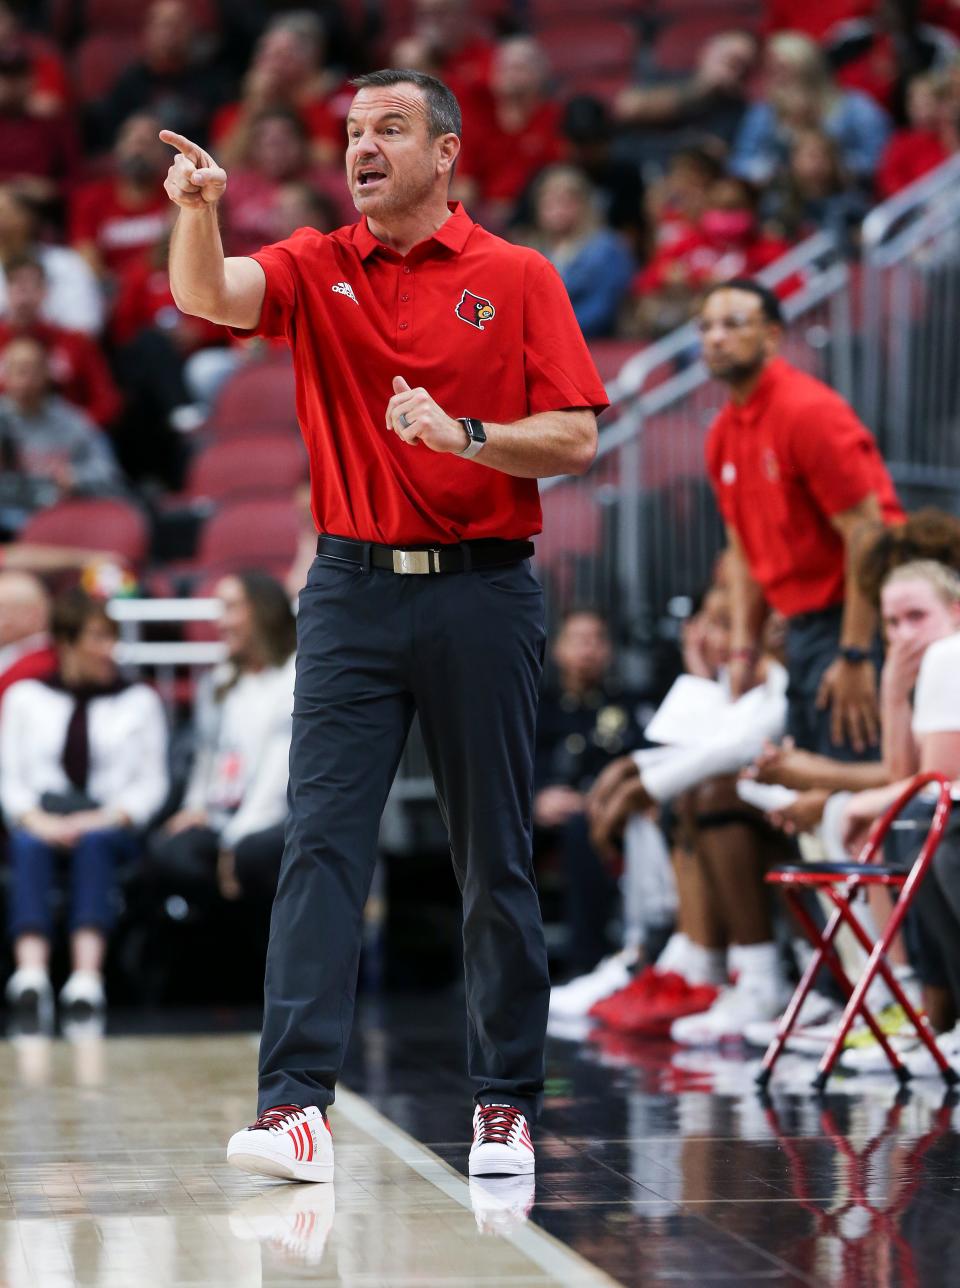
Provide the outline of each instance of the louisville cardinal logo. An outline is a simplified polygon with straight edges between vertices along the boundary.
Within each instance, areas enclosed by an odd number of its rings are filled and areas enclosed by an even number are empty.
[[[488,299],[476,295],[465,288],[456,309],[456,313],[459,318],[477,329],[484,330],[484,323],[495,317],[495,309],[493,305]]]

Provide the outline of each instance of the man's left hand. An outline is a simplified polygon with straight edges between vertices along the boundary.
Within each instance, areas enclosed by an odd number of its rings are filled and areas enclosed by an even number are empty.
[[[836,746],[848,741],[859,755],[878,743],[879,735],[879,717],[875,666],[869,661],[852,663],[838,657],[824,674],[817,696],[817,705],[820,709],[831,708],[831,739]]]
[[[464,426],[457,420],[447,415],[423,387],[411,388],[402,377],[398,376],[393,379],[394,393],[387,406],[385,421],[387,429],[393,431],[407,444],[422,443],[432,451],[460,454],[468,447],[468,440]]]

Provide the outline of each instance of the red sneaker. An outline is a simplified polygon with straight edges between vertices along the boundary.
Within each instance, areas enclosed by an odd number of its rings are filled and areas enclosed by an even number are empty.
[[[589,1013],[592,1017],[615,1028],[622,1029],[622,1016],[637,1007],[650,1005],[664,993],[672,995],[678,988],[686,988],[685,980],[674,972],[659,971],[654,967],[647,967],[625,988],[599,1003]]]
[[[720,991],[713,985],[691,985],[679,975],[672,975],[656,994],[645,999],[639,998],[623,1007],[615,1021],[609,1020],[610,1026],[631,1035],[651,1038],[658,1037],[669,1037],[671,1026],[674,1020],[686,1015],[699,1013],[711,1006]]]
[[[609,996],[598,1001],[587,1011],[590,1017],[605,1023],[608,1012],[617,1014],[627,998],[646,996],[656,991],[663,977],[653,966],[647,966],[632,978],[629,983]]]

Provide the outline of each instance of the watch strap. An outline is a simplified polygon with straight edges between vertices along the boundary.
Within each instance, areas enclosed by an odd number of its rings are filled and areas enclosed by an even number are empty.
[[[477,455],[486,444],[487,439],[482,422],[476,418],[468,417],[459,417],[459,421],[463,425],[468,438],[468,443],[466,447],[459,455],[467,459],[471,459]]]
[[[848,663],[854,665],[859,665],[871,660],[871,653],[869,650],[853,646],[844,646],[839,649],[839,654],[842,659]]]

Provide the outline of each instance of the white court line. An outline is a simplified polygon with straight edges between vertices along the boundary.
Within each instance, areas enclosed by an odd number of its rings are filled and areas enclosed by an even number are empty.
[[[424,1179],[469,1211],[473,1211],[468,1184],[456,1170],[388,1119],[360,1096],[339,1086],[336,1093],[336,1111],[357,1128],[373,1138]],[[515,1230],[497,1234],[551,1276],[554,1283],[572,1288],[614,1288],[619,1283],[535,1224],[525,1224]]]

